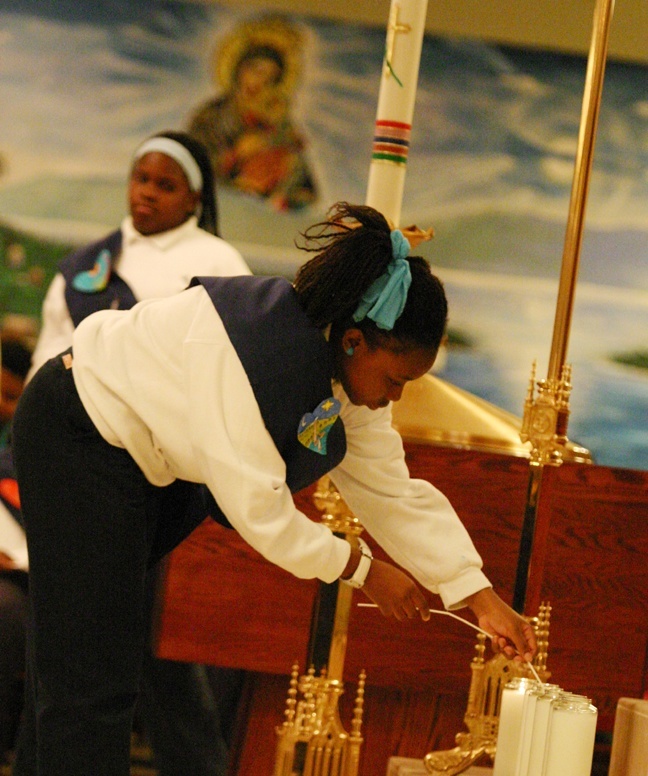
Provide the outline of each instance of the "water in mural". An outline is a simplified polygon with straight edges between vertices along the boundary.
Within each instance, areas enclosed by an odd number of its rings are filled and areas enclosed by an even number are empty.
[[[225,166],[219,189],[222,234],[240,247],[255,271],[291,275],[302,260],[292,239],[336,200],[364,201],[384,44],[384,30],[348,26],[343,36],[335,23],[292,16],[282,32],[251,40],[258,19],[214,5],[111,2],[31,3],[13,0],[0,10],[0,234],[2,310],[35,315],[56,262],[67,247],[104,234],[123,218],[129,153],[145,135],[166,128],[186,128],[203,107],[223,99],[245,51],[254,43],[273,49],[275,100],[255,110],[257,135],[236,147],[257,149],[263,127],[283,144],[245,164]],[[464,346],[450,349],[442,377],[520,415],[532,361],[537,358],[539,375],[546,372],[587,64],[583,58],[499,48],[482,43],[428,38],[424,41],[402,221],[436,229],[437,237],[420,249],[446,283],[451,306],[451,329]],[[610,62],[607,66],[568,357],[574,368],[570,436],[590,449],[598,463],[648,469],[648,176],[648,99],[645,67]],[[289,169],[298,169],[301,176],[289,195],[281,186]],[[283,174],[267,177],[267,159],[281,159]]]

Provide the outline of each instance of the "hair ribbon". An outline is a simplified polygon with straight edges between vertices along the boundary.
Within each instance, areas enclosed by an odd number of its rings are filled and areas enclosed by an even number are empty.
[[[374,321],[377,327],[383,330],[391,331],[396,321],[403,312],[411,282],[411,272],[410,265],[406,258],[409,254],[410,244],[400,229],[393,229],[390,234],[393,257],[384,273],[372,283],[363,295],[357,309],[353,315],[353,320],[358,323],[366,317]]]

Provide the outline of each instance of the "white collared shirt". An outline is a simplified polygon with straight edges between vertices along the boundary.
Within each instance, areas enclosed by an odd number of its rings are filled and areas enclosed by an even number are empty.
[[[135,230],[130,215],[122,223],[122,249],[114,265],[114,269],[129,287],[138,300],[170,296],[184,290],[193,276],[231,276],[251,273],[240,252],[224,240],[198,227],[196,216],[192,216],[177,228],[154,235],[144,236]],[[71,346],[74,327],[65,299],[65,279],[59,272],[53,279],[43,302],[41,331],[33,356],[28,380],[44,362]]]

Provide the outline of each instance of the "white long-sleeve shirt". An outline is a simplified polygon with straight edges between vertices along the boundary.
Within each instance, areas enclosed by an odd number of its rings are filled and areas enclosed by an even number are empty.
[[[250,270],[238,250],[224,240],[199,228],[196,217],[192,216],[179,227],[159,234],[145,236],[136,231],[129,215],[121,224],[122,248],[113,268],[130,288],[137,300],[170,296],[186,288],[193,276],[229,276],[250,274]],[[59,272],[52,280],[43,302],[41,331],[33,356],[28,380],[44,362],[71,346],[74,327],[65,298],[65,279]]]
[[[152,485],[165,486],[177,478],[207,484],[221,509],[245,541],[272,562],[299,577],[333,581],[341,575],[349,556],[349,544],[297,510],[285,480],[285,465],[267,431],[247,376],[213,303],[201,285],[167,299],[145,301],[125,312],[101,311],[85,319],[74,332],[74,378],[81,400],[98,430],[108,443],[127,449]],[[481,570],[481,560],[466,531],[447,499],[427,481],[409,479],[399,434],[392,428],[390,408],[376,411],[352,405],[339,385],[331,389],[340,400],[347,441],[347,455],[331,475],[353,512],[384,550],[432,592],[439,593],[446,607],[458,607],[467,596],[490,585]]]

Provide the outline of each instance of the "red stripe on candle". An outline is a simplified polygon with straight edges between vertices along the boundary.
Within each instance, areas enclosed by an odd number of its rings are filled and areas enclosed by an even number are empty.
[[[373,143],[373,153],[380,152],[392,153],[398,155],[405,157],[408,155],[409,148],[396,145],[388,143]]]
[[[387,126],[408,130],[411,130],[411,124],[401,122],[385,120],[376,120],[376,126],[384,127]]]

